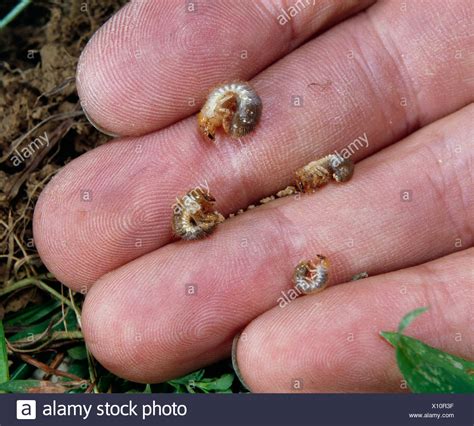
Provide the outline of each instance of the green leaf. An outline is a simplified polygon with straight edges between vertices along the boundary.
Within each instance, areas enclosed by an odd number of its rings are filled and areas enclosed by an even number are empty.
[[[67,371],[67,372],[75,375],[81,378],[86,379],[88,376],[88,368],[87,363],[79,361],[78,362],[74,362],[68,366]],[[65,378],[64,378],[63,380],[69,380]]]
[[[0,384],[0,391],[15,393],[27,393],[32,388],[37,388],[41,386],[44,382],[40,380],[13,380]]]
[[[403,317],[398,328],[398,332],[383,332],[379,333],[396,349],[396,357],[399,368],[411,390],[416,393],[461,393],[474,392],[474,363],[434,348],[416,339],[402,334],[406,327],[418,316],[428,309],[423,307],[413,310]]]
[[[13,380],[0,384],[0,391],[3,391],[13,393],[64,393],[79,390],[84,391],[87,387],[87,382],[67,381],[59,381],[56,383],[46,380],[37,380],[30,379],[26,380]]]
[[[448,353],[444,352],[425,344],[419,340],[403,335],[399,335],[398,343],[396,351],[397,360],[399,367],[411,390],[416,393],[465,393],[474,392],[474,363]]]
[[[220,378],[214,379],[204,379],[194,385],[198,387],[204,391],[211,391],[220,392],[227,391],[231,387],[234,380],[234,374],[229,373],[227,374],[223,374]]]
[[[34,336],[40,335],[44,333],[48,327],[52,323],[57,324],[51,328],[51,331],[65,331],[64,322],[65,321],[69,331],[74,331],[78,329],[77,319],[76,316],[70,309],[65,316],[64,321],[60,321],[63,313],[59,312],[51,318],[45,320],[38,324],[27,327],[26,326],[24,330],[17,333],[10,337],[9,340],[12,343],[16,342],[20,340],[28,339],[33,340]]]
[[[113,382],[113,377],[111,373],[106,373],[98,378],[97,388],[98,388],[100,393],[107,393]]]
[[[196,371],[185,376],[175,379],[169,381],[168,383],[172,385],[172,386],[179,385],[188,385],[190,382],[193,383],[200,381],[204,375],[204,369],[203,369]]]
[[[78,345],[67,350],[68,355],[73,359],[76,360],[83,360],[87,359],[87,351],[85,345]]]
[[[385,338],[390,344],[396,348],[398,343],[399,337],[400,336],[399,333],[393,332],[386,332],[382,331],[381,333],[380,331],[381,336]]]
[[[198,389],[205,393],[214,392],[227,392],[232,385],[235,376],[231,373],[224,374],[220,377],[214,378],[203,378],[205,370],[199,370],[180,378],[171,380],[167,383],[175,388],[175,393],[185,393],[186,391],[190,393],[196,393],[196,389]]]
[[[6,341],[3,325],[3,321],[0,319],[0,384],[9,380],[9,375],[8,356],[7,352]]]
[[[32,365],[25,363],[21,363],[11,374],[10,380],[16,380],[25,379],[31,376],[32,372],[36,369]]]
[[[428,307],[422,307],[414,310],[410,312],[402,318],[402,319],[399,325],[398,330],[399,333],[402,333],[409,324],[418,316],[423,313],[427,311]]]
[[[52,317],[52,312],[60,306],[61,302],[57,300],[51,300],[47,302],[36,306],[30,306],[18,312],[7,317],[4,322],[5,327],[18,326],[23,326],[33,324],[42,319],[46,317]]]

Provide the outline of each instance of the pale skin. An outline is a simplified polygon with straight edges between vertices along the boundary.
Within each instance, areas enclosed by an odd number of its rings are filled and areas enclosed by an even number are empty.
[[[394,330],[404,314],[423,305],[430,308],[407,329],[408,334],[463,358],[474,359],[472,339],[472,158],[473,122],[472,49],[468,35],[472,33],[473,11],[468,1],[379,2],[357,15],[367,4],[325,1],[300,12],[291,22],[282,27],[276,18],[284,2],[251,2],[243,9],[234,2],[199,2],[198,20],[183,12],[184,2],[168,0],[157,2],[133,2],[109,21],[90,42],[79,61],[78,90],[88,116],[107,132],[124,135],[72,161],[51,181],[38,200],[34,221],[35,243],[44,262],[57,278],[74,290],[87,292],[81,320],[87,345],[98,360],[116,374],[140,382],[157,382],[176,377],[229,356],[233,337],[243,330],[236,353],[242,377],[253,392],[293,392],[295,379],[302,379],[304,392],[401,392],[407,389],[397,368],[393,349],[377,335],[381,330]],[[313,193],[282,198],[221,223],[208,239],[189,242],[173,240],[171,228],[172,207],[175,197],[205,181],[216,198],[216,208],[226,216],[290,185],[296,169],[319,157],[341,149],[366,132],[369,144],[352,155],[357,167],[349,183],[331,183]],[[263,100],[263,113],[259,126],[239,143],[219,131],[214,144],[199,133],[195,116],[213,85],[235,79],[249,81]],[[276,300],[291,287],[292,270],[301,261],[322,252],[331,262],[329,287],[314,295],[303,296],[281,309]],[[350,282],[351,276],[368,271],[368,279]],[[83,190],[92,190],[92,202],[81,201]],[[292,105],[293,96],[303,97],[302,107]],[[196,285],[196,295],[186,295],[188,285]]]

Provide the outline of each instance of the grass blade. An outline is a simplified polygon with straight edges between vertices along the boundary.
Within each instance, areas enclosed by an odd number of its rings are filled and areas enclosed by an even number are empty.
[[[57,300],[51,300],[42,304],[35,306],[28,307],[17,313],[10,315],[5,318],[4,323],[5,327],[14,326],[24,326],[36,323],[38,321],[48,316],[52,316],[55,309],[61,306],[61,302]]]
[[[21,0],[4,18],[0,20],[0,29],[4,28],[12,21],[30,4],[31,0]]]
[[[12,393],[65,393],[74,389],[82,389],[88,384],[84,381],[72,381],[53,383],[50,381],[30,379],[32,380],[13,380],[0,384],[0,391]]]
[[[6,341],[3,325],[3,322],[4,321],[0,320],[0,383],[8,382],[9,378],[8,356],[7,352]]]

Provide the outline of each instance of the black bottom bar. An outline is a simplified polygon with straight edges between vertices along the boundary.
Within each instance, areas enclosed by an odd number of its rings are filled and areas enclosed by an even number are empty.
[[[261,394],[203,395],[149,394],[49,395],[0,395],[0,426],[27,425],[39,425],[50,426],[66,424],[72,425],[143,425],[151,424],[220,426],[225,425],[292,425],[365,425],[425,425],[452,426],[473,425],[473,395],[351,394],[321,394],[301,395]]]

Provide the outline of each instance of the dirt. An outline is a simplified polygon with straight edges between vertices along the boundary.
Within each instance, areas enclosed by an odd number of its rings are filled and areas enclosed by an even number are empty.
[[[43,187],[60,168],[77,156],[107,141],[108,137],[95,130],[86,120],[79,105],[75,84],[75,72],[78,59],[85,45],[92,35],[127,0],[34,0],[19,16],[0,32],[0,254],[0,288],[19,280],[46,272],[36,252],[32,235],[32,217],[35,203]],[[0,17],[4,17],[17,1],[2,1],[0,8]],[[50,144],[42,143],[45,133]]]

